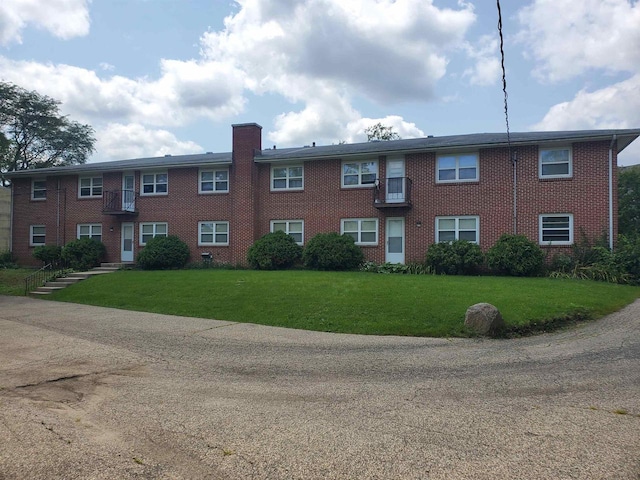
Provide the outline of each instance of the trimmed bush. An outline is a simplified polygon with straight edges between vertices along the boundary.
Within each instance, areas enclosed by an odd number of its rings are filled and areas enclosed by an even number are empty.
[[[513,276],[534,276],[538,275],[542,272],[544,264],[544,254],[541,248],[536,244],[523,235],[503,234],[496,243],[495,245],[490,248],[486,255],[488,267],[497,274]]]
[[[352,270],[358,268],[364,261],[364,255],[361,249],[354,242],[353,238],[348,235],[340,235],[334,232],[317,234],[309,241],[304,250],[303,257],[304,266],[311,269],[336,271],[343,270]]]
[[[83,238],[67,243],[62,249],[61,258],[71,268],[75,270],[87,270],[100,264],[106,252],[105,245],[96,240],[88,238]]]
[[[43,264],[57,263],[61,259],[62,251],[62,247],[57,245],[43,245],[34,248],[33,257],[43,262]]]
[[[436,274],[461,275],[469,275],[477,273],[484,260],[484,256],[480,248],[477,244],[469,242],[465,240],[456,240],[451,242],[444,242],[432,244],[428,249],[425,262]]]
[[[174,235],[170,235],[165,237],[158,236],[148,240],[144,248],[139,254],[136,262],[137,266],[145,270],[155,270],[178,269],[183,268],[186,264],[189,258],[190,253],[187,244],[178,237]]]
[[[282,231],[277,231],[263,236],[255,242],[249,249],[247,253],[247,260],[251,268],[261,270],[274,270],[290,268],[302,259],[302,247],[296,243],[295,239],[291,236]]]

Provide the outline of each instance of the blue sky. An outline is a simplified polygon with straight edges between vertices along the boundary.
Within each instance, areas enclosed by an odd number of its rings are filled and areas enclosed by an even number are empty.
[[[60,100],[62,112],[95,128],[98,141],[92,162],[147,156],[231,150],[231,123],[257,122],[263,126],[263,148],[364,141],[366,127],[378,122],[392,126],[403,137],[505,131],[497,30],[497,9],[494,1],[412,0],[5,0],[0,5],[0,78]],[[640,128],[640,3],[629,0],[502,0],[511,131],[616,128]],[[619,164],[640,164],[640,140],[620,154]]]

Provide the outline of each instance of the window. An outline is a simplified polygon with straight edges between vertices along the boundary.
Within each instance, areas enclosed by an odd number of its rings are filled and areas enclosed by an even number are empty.
[[[341,233],[352,236],[357,245],[377,245],[378,241],[378,219],[341,219]]]
[[[342,187],[347,187],[349,188],[365,186],[374,184],[378,175],[378,161],[364,161],[362,162],[343,162],[342,167]]]
[[[157,236],[167,237],[168,231],[168,225],[165,221],[164,223],[140,223],[140,245],[145,245],[147,241]]]
[[[539,156],[539,178],[566,178],[572,176],[572,154],[571,149],[567,147],[562,148],[546,149],[540,149]]]
[[[303,190],[303,165],[297,165],[295,166],[275,166],[271,168],[271,190]]]
[[[31,200],[46,200],[46,191],[47,193],[46,184],[46,179],[34,179],[32,182],[32,191]]]
[[[302,245],[303,243],[303,238],[304,224],[303,220],[275,220],[271,222],[271,232],[282,231],[289,235],[293,237],[297,244]]]
[[[102,197],[103,183],[102,177],[98,176],[99,177],[81,177],[79,180],[79,197]]]
[[[30,225],[30,246],[36,246],[45,245],[46,241],[46,227],[43,225]]]
[[[163,195],[167,194],[168,190],[168,176],[167,172],[160,172],[158,173],[144,173],[142,176],[142,195]]]
[[[539,216],[539,228],[540,236],[539,243],[542,245],[569,245],[573,244],[573,215],[569,214],[547,214]]]
[[[203,194],[212,193],[225,193],[229,192],[229,173],[228,169],[224,169],[218,170],[209,169],[199,171],[199,193]]]
[[[436,217],[436,243],[443,242],[450,242],[456,240],[465,240],[474,243],[479,243],[479,217],[475,216],[461,216],[459,217]]]
[[[77,239],[86,238],[90,238],[102,242],[102,228],[101,224],[79,224],[77,228]]]
[[[223,246],[229,244],[229,223],[225,221],[204,221],[198,223],[199,233],[199,238],[198,245],[204,245]]]
[[[437,160],[437,183],[477,181],[479,177],[478,174],[478,154],[473,153],[467,154],[439,156]]]

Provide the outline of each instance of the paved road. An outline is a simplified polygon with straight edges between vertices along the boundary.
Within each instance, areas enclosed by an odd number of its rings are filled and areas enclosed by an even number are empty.
[[[338,335],[108,309],[14,297],[0,297],[0,479],[90,478],[195,479],[640,479],[640,301],[605,319],[562,332],[514,340],[432,339]]]

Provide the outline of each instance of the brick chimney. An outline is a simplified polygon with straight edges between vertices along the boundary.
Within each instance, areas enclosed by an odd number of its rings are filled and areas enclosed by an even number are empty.
[[[233,133],[232,146],[233,165],[231,170],[232,220],[230,227],[230,242],[232,246],[231,256],[234,263],[246,264],[246,252],[256,239],[257,225],[257,167],[254,161],[255,152],[261,150],[261,126],[255,123],[232,124]]]

